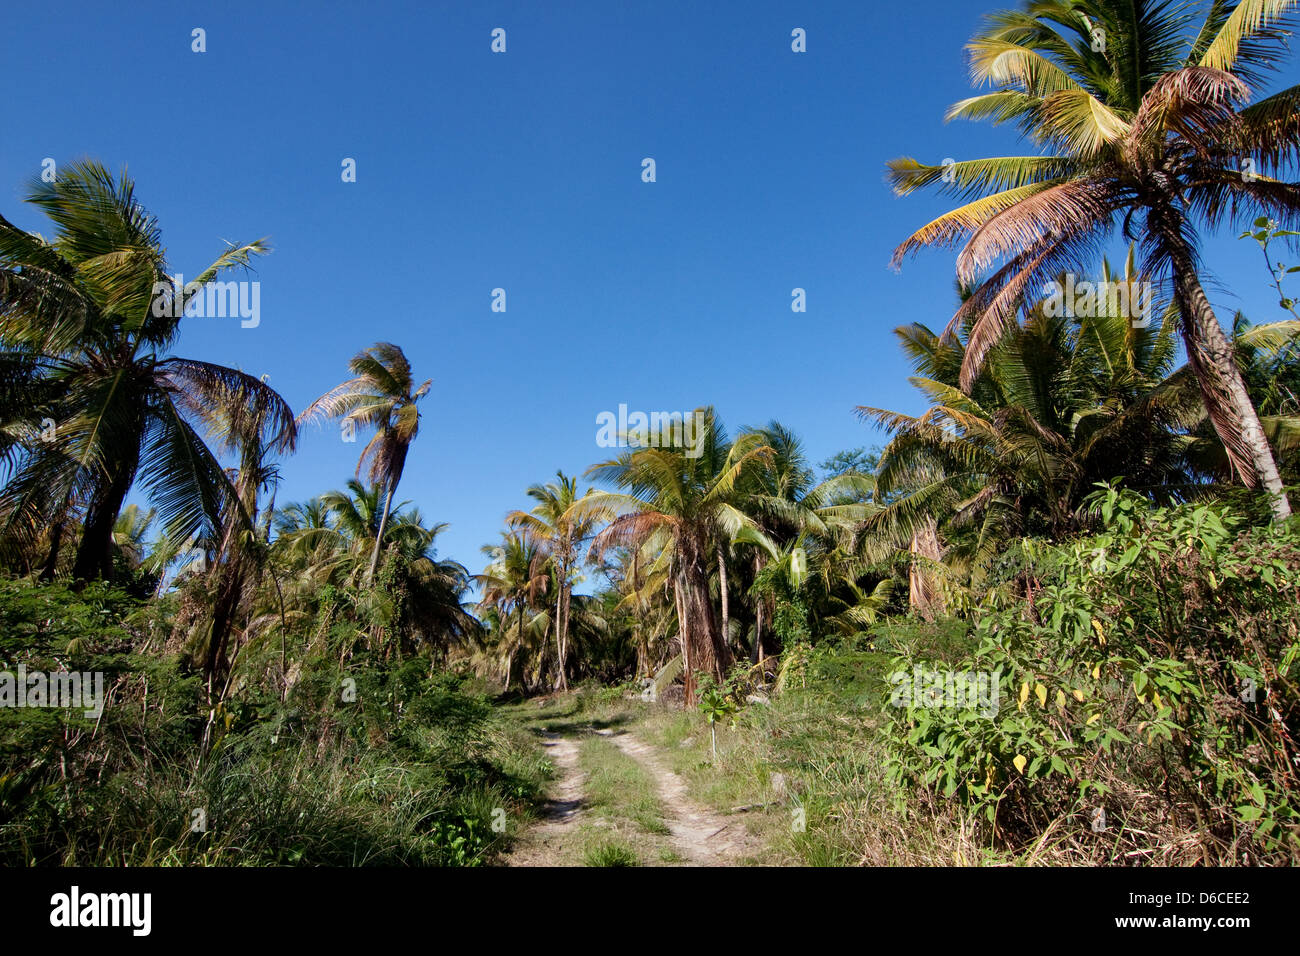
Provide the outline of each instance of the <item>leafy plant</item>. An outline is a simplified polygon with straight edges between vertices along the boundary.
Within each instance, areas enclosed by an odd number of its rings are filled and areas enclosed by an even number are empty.
[[[716,736],[716,726],[719,721],[731,721],[733,725],[739,708],[731,689],[725,684],[717,684],[710,675],[702,675],[700,682],[698,708],[705,717],[710,729],[713,761],[717,761]]]
[[[1016,846],[1055,829],[1071,833],[1083,851],[1105,859],[1137,857],[1168,862],[1294,861],[1299,854],[1296,749],[1300,710],[1295,674],[1300,645],[1300,539],[1292,527],[1252,528],[1239,512],[1217,503],[1154,510],[1138,495],[1106,485],[1090,501],[1106,531],[1051,550],[1051,569],[1026,604],[984,612],[973,627],[979,645],[967,663],[971,670],[1002,674],[1004,692],[997,714],[988,717],[972,709],[909,707],[887,719],[891,777],[982,813],[993,841]],[[908,669],[922,662],[905,653],[894,664]]]
[[[1255,240],[1260,247],[1275,288],[1279,296],[1279,307],[1291,313],[1296,319],[1300,319],[1300,312],[1294,299],[1287,295],[1283,287],[1283,279],[1288,275],[1300,273],[1300,265],[1288,267],[1280,260],[1275,263],[1269,252],[1269,245],[1277,239],[1300,237],[1300,231],[1281,229],[1276,221],[1265,216],[1255,219],[1253,229],[1243,232],[1239,238],[1244,239],[1250,238]]]

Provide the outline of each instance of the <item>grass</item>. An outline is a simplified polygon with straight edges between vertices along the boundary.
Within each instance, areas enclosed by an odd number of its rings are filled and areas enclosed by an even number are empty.
[[[596,860],[608,843],[636,851],[637,859],[671,866],[683,861],[660,839],[662,822],[652,779],[611,741],[592,732],[598,729],[630,730],[658,747],[665,763],[686,781],[690,798],[742,822],[767,849],[748,862],[769,865],[847,866],[926,866],[1004,864],[1015,860],[972,841],[969,825],[950,804],[929,804],[912,794],[900,792],[886,777],[884,749],[877,735],[888,700],[890,662],[901,646],[921,646],[942,658],[959,659],[967,651],[965,630],[943,624],[889,624],[854,644],[818,649],[803,685],[741,710],[736,727],[718,726],[716,762],[712,759],[708,724],[699,712],[618,699],[608,692],[579,692],[524,711],[525,723],[583,737],[580,752],[594,821],[584,827],[582,860]]]
[[[626,843],[607,839],[595,845],[588,847],[583,856],[584,865],[590,867],[630,867],[640,865],[640,860],[636,850]]]
[[[692,799],[725,813],[744,806],[747,825],[770,847],[760,863],[819,866],[866,865],[898,866],[1003,863],[1008,861],[971,841],[961,818],[948,806],[927,805],[900,791],[885,778],[885,754],[877,735],[888,697],[885,676],[898,645],[914,641],[955,655],[960,653],[961,635],[941,624],[884,627],[861,646],[830,648],[816,655],[804,687],[787,690],[767,704],[751,704],[741,711],[736,728],[718,727],[716,764],[711,758],[708,726],[701,714],[693,711],[658,709],[642,713],[637,731],[661,748],[672,769],[686,780]]]
[[[413,699],[412,706],[436,706],[448,717],[406,721],[387,737],[335,730],[324,740],[317,716],[293,726],[256,720],[223,736],[207,760],[200,762],[190,739],[153,711],[133,710],[131,700],[115,709],[97,736],[83,733],[66,762],[67,777],[57,776],[60,739],[42,724],[24,720],[26,713],[0,713],[0,750],[11,767],[22,756],[33,768],[6,775],[0,765],[0,864],[107,866],[194,865],[475,865],[489,860],[529,823],[548,768],[529,734],[458,692],[432,689]]]
[[[615,823],[623,822],[634,823],[642,832],[666,836],[670,831],[666,824],[654,781],[638,762],[621,751],[616,744],[601,736],[590,736],[582,741],[579,752],[581,765],[587,774],[587,800],[591,811]]]

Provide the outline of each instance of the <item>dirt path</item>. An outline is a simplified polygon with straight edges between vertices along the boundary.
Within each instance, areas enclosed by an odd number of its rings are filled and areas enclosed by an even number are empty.
[[[559,864],[564,842],[576,828],[581,814],[584,776],[578,765],[578,748],[575,740],[549,732],[544,734],[548,756],[560,772],[560,777],[542,812],[540,822],[531,828],[504,859],[505,865],[514,867],[553,866]]]
[[[602,730],[597,732],[611,740],[627,755],[641,764],[654,778],[663,804],[674,848],[688,864],[700,866],[719,866],[734,865],[742,857],[755,854],[760,847],[759,842],[748,833],[741,818],[736,816],[727,817],[701,807],[689,799],[685,782],[664,764],[655,748],[628,734]]]

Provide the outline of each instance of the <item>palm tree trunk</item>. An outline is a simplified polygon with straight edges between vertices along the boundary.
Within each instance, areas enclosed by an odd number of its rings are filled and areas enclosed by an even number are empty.
[[[504,692],[509,692],[512,675],[512,666],[514,653],[516,647],[522,647],[524,628],[524,602],[521,600],[518,606],[518,633],[515,646],[511,648],[507,658],[507,663],[506,682]]]
[[[209,643],[204,655],[203,670],[210,687],[221,683],[225,680],[228,664],[226,650],[237,612],[245,591],[245,574],[239,557],[232,555],[219,566],[218,585],[213,604]]]
[[[688,534],[679,542],[678,551],[681,564],[680,581],[685,615],[680,617],[680,624],[690,644],[689,662],[692,669],[706,671],[720,682],[730,663],[729,649],[720,635],[711,600],[708,569],[706,559],[707,551],[701,539]],[[692,698],[693,703],[693,678],[689,678]]]
[[[684,704],[688,707],[694,704],[694,661],[691,652],[691,626],[685,598],[687,587],[684,576],[679,571],[677,580],[673,589],[679,624],[679,639],[681,650],[685,693]]]
[[[558,650],[562,689],[567,690],[567,639],[570,608],[571,586],[569,581],[570,557],[566,551],[561,561],[560,602],[558,614],[559,634],[559,641]]]
[[[942,559],[942,550],[937,533],[937,521],[932,517],[928,517],[923,525],[913,534],[908,551],[913,557],[908,569],[910,606],[926,621],[931,622],[945,611],[945,602],[932,564]]]
[[[723,547],[720,542],[716,548],[719,573],[719,582],[721,613],[721,637],[724,644],[729,644],[730,639],[729,616],[729,592],[726,560]]]
[[[138,455],[133,456],[127,451],[129,459],[119,463],[113,478],[101,495],[96,496],[88,512],[72,571],[73,581],[88,581],[98,578],[109,580],[113,578],[112,545],[113,529],[135,474]]]
[[[557,590],[555,624],[557,659],[557,675],[553,689],[564,691],[568,689],[564,666],[561,630],[563,584]]]
[[[571,616],[571,585],[567,583],[567,574],[566,583],[562,590],[563,608],[562,614],[561,661],[561,670],[567,669],[569,627]],[[566,674],[566,688],[567,686],[567,672]]]
[[[1232,468],[1246,486],[1252,488],[1263,487],[1268,494],[1275,521],[1281,521],[1290,516],[1291,510],[1272,451],[1237,364],[1235,350],[1214,313],[1197,274],[1194,257],[1178,221],[1171,215],[1152,217],[1169,252],[1174,277],[1175,293],[1182,319],[1182,330],[1190,365],[1197,378],[1209,417],[1228,454]]]
[[[65,520],[58,520],[51,526],[49,540],[49,547],[46,559],[42,566],[39,577],[43,581],[52,581],[56,573],[59,554],[66,525]]]
[[[372,582],[377,569],[385,535],[397,482],[396,475],[388,484],[383,512],[377,533],[375,545],[366,579],[368,585]]]

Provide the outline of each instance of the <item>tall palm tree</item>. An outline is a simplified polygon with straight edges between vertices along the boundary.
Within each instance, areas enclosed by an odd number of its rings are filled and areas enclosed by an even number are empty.
[[[588,476],[614,484],[622,492],[596,492],[582,500],[581,511],[611,517],[608,526],[593,540],[593,553],[598,557],[606,548],[620,546],[656,551],[668,565],[678,618],[688,703],[694,700],[694,673],[705,671],[721,681],[732,657],[710,600],[710,566],[719,540],[731,540],[741,528],[754,522],[735,501],[738,484],[749,469],[770,458],[771,452],[756,434],[746,433],[731,443],[712,408],[698,409],[701,425],[696,434],[698,446],[690,449],[677,440],[658,448],[631,448],[616,458],[589,468]]]
[[[578,552],[591,536],[601,517],[598,511],[574,509],[580,498],[577,491],[577,480],[557,470],[557,481],[529,487],[527,494],[537,502],[531,511],[514,510],[507,517],[508,526],[520,530],[550,562],[556,584],[555,605],[555,625],[557,660],[556,690],[566,690],[568,686],[566,673],[568,630],[572,592],[578,561]]]
[[[25,370],[36,385],[30,403],[5,403],[5,432],[11,436],[19,423],[50,420],[54,431],[33,432],[3,450],[12,469],[0,497],[0,538],[12,549],[29,549],[48,527],[54,555],[71,516],[80,519],[80,537],[71,573],[74,579],[112,578],[112,532],[129,490],[141,478],[167,535],[176,540],[218,532],[222,501],[233,490],[219,462],[198,433],[216,415],[240,415],[243,408],[259,403],[281,419],[293,417],[281,397],[257,378],[219,365],[167,355],[188,305],[217,277],[267,251],[264,241],[232,247],[181,289],[169,275],[159,225],[136,199],[134,183],[124,172],[116,179],[98,163],[86,161],[63,168],[55,182],[33,182],[28,200],[47,214],[56,227],[53,240],[23,231],[0,216],[0,366]]]
[[[858,414],[887,428],[894,436],[882,455],[877,477],[879,491],[889,499],[867,523],[868,530],[911,553],[914,566],[928,568],[941,558],[976,571],[998,556],[1012,537],[1040,535],[1057,538],[1083,529],[1080,507],[1096,483],[1123,476],[1130,486],[1166,503],[1195,493],[1197,477],[1186,460],[1194,429],[1206,414],[1190,368],[1175,369],[1174,316],[1138,328],[1119,310],[1078,318],[1052,315],[1041,301],[1025,308],[1023,322],[1004,329],[973,382],[963,389],[959,381],[966,363],[967,335],[941,337],[918,323],[895,331],[918,372],[910,381],[925,394],[931,406],[919,416],[866,407]],[[1106,278],[1133,284],[1142,281],[1131,256],[1122,279],[1105,269]],[[964,539],[954,551],[940,545],[940,537]],[[913,589],[933,592],[933,585],[913,578]],[[929,550],[915,548],[918,534],[931,542]]]
[[[480,610],[495,609],[497,616],[497,643],[494,650],[500,655],[506,693],[510,688],[516,655],[527,648],[529,641],[528,616],[536,612],[546,591],[548,576],[544,567],[545,556],[535,540],[518,532],[503,534],[501,546],[485,546],[482,551],[493,559],[484,572],[475,578],[482,590]]]
[[[273,496],[280,477],[275,460],[280,454],[293,452],[298,434],[292,417],[259,400],[216,418],[212,437],[228,452],[239,456],[232,482],[234,493],[223,506],[225,517],[215,560],[209,574],[212,585],[212,602],[201,663],[211,696],[220,692],[229,657],[228,650],[238,617],[249,610],[247,605],[262,576],[266,554],[265,534],[258,529],[259,508],[262,492],[272,492],[272,501],[268,510],[273,510]]]
[[[872,477],[850,468],[817,484],[800,440],[791,430],[775,421],[751,432],[772,452],[762,468],[751,469],[744,484],[744,507],[756,526],[741,529],[735,542],[751,546],[755,584],[769,562],[783,555],[789,569],[807,568],[810,561],[826,591],[838,587],[852,597],[863,564],[848,552],[855,530],[879,509],[869,501],[876,485]],[[764,657],[763,624],[774,619],[776,591],[767,585],[751,588],[755,609],[755,635],[751,650],[755,663]],[[801,573],[796,570],[789,578],[795,591],[802,585]]]
[[[1062,270],[1076,269],[1093,255],[1116,224],[1144,246],[1149,274],[1170,276],[1189,358],[1212,422],[1242,483],[1267,490],[1277,519],[1291,513],[1272,452],[1235,360],[1234,350],[1210,305],[1199,276],[1194,227],[1253,219],[1263,212],[1287,227],[1300,219],[1300,185],[1277,180],[1300,155],[1300,85],[1245,106],[1285,51],[1290,15],[1299,0],[1210,0],[1178,4],[1160,0],[1028,0],[1017,10],[994,13],[969,45],[972,82],[993,89],[953,105],[947,117],[1015,122],[1031,142],[1053,152],[1049,155],[970,160],[932,167],[904,157],[889,164],[891,181],[900,195],[934,184],[967,202],[916,231],[895,251],[894,264],[925,246],[962,246],[956,263],[959,279],[979,286],[950,323],[949,334],[973,318],[960,381],[967,386],[1013,316],[1018,301]]]
[[[438,557],[436,543],[447,524],[426,525],[417,509],[405,510],[405,502],[391,505],[385,536],[390,557],[376,587],[368,569],[382,516],[380,490],[352,479],[345,490],[331,491],[307,502],[288,505],[276,515],[277,536],[272,547],[275,558],[293,581],[286,600],[291,606],[311,608],[322,637],[333,624],[333,615],[346,613],[357,626],[356,637],[388,638],[381,652],[403,654],[424,648],[430,655],[441,654],[479,633],[479,623],[466,609],[465,598],[471,582],[469,572],[457,562]],[[321,594],[329,584],[333,607],[320,614]],[[263,615],[262,628],[275,626],[275,615]]]
[[[354,376],[317,399],[299,417],[299,424],[318,418],[340,420],[348,428],[374,428],[376,432],[359,457],[357,475],[369,463],[369,478],[383,493],[384,503],[366,580],[373,580],[383,546],[394,495],[401,478],[410,446],[418,434],[420,414],[417,403],[429,393],[432,379],[415,386],[410,364],[400,347],[382,341],[350,359],[349,367]]]

